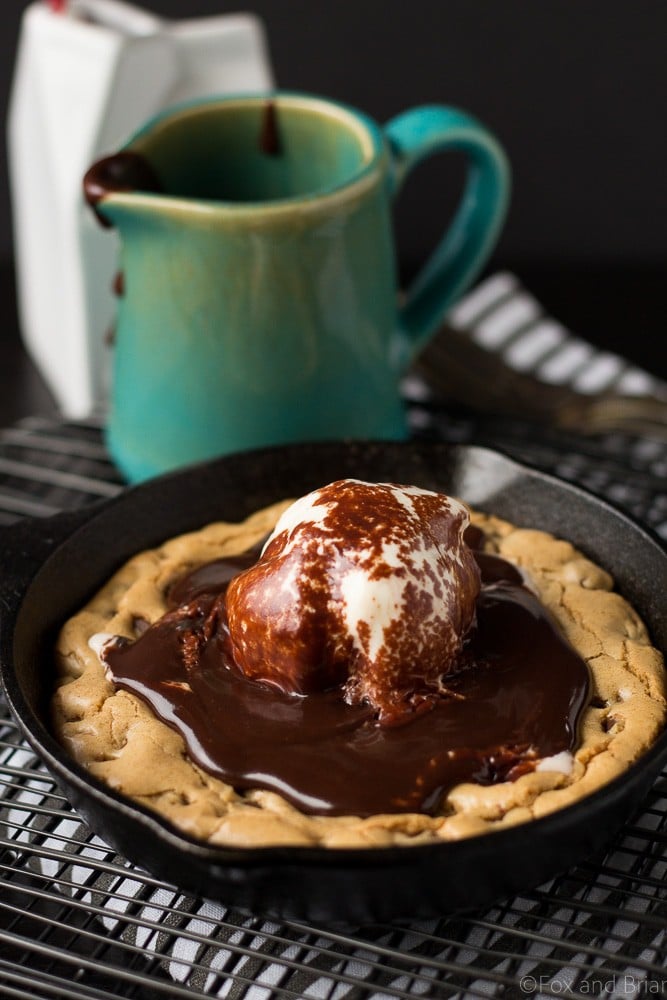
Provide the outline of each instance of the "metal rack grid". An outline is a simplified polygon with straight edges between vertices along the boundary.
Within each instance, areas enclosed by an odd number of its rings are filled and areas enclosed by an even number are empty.
[[[187,997],[227,997],[233,1000],[381,1000],[397,998],[572,996],[634,997],[667,993],[667,899],[663,886],[667,861],[667,772],[660,777],[640,811],[629,820],[604,854],[586,860],[548,884],[500,903],[486,912],[430,921],[338,929],[271,921],[188,896],[127,864],[89,830],[58,791],[0,702],[0,996],[26,1000]],[[415,435],[495,446],[588,487],[624,506],[667,539],[667,444],[615,435],[586,442],[510,420],[486,420],[413,400],[411,418]],[[114,494],[123,487],[107,459],[96,424],[68,424],[34,418],[0,434],[0,523],[8,524],[20,516],[42,516]]]

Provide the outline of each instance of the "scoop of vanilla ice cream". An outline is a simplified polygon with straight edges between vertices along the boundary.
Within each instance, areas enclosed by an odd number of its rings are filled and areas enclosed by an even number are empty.
[[[436,698],[441,680],[455,661],[474,617],[480,582],[477,564],[462,535],[469,522],[468,509],[455,498],[412,486],[370,483],[350,479],[334,482],[299,499],[285,511],[265,545],[259,563],[230,582],[226,602],[233,659],[247,677],[299,695],[340,685],[349,704],[369,703],[383,722],[397,721]]]

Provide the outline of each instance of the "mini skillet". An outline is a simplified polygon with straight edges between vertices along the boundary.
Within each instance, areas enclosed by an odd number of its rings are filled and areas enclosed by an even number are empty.
[[[658,648],[667,649],[667,615],[664,601],[667,555],[657,540],[622,513],[584,491],[485,449],[429,443],[321,443],[283,447],[235,455],[162,477],[129,490],[111,501],[45,520],[23,523],[0,533],[0,669],[9,704],[34,747],[80,813],[109,844],[137,865],[185,890],[260,913],[308,920],[357,922],[438,915],[483,906],[545,880],[603,846],[642,799],[667,759],[667,733],[627,772],[587,798],[545,818],[502,831],[457,842],[401,848],[337,850],[298,847],[236,848],[211,847],[186,837],[161,818],[108,789],[68,758],[48,730],[48,705],[53,677],[52,648],[58,628],[130,556],[167,538],[217,519],[236,521],[275,500],[298,495],[342,477],[415,484],[457,495],[474,505],[520,525],[542,528],[568,539],[612,573],[619,588],[643,617]]]

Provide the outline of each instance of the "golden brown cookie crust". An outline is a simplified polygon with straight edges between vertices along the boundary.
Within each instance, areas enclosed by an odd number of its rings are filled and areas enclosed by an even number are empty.
[[[139,554],[118,571],[85,608],[66,623],[59,636],[56,651],[57,686],[52,701],[53,728],[63,747],[98,779],[162,815],[187,834],[214,844],[241,846],[320,845],[331,847],[379,846],[452,840],[509,826],[552,812],[594,791],[627,768],[655,741],[665,721],[667,707],[663,658],[651,643],[645,627],[632,607],[613,590],[610,576],[567,543],[541,531],[518,528],[497,518],[473,512],[471,520],[485,531],[486,548],[522,568],[538,595],[560,623],[570,642],[588,662],[592,679],[590,704],[583,714],[580,745],[575,753],[571,772],[538,769],[515,780],[491,786],[462,783],[448,792],[439,815],[407,814],[330,817],[306,816],[276,793],[260,790],[241,793],[191,763],[181,736],[154,716],[149,708],[132,694],[115,689],[87,641],[98,632],[134,637],[138,617],[152,623],[166,611],[165,593],[170,583],[199,564],[247,550],[267,535],[291,500],[263,509],[240,524],[217,523],[171,540],[156,549]]]

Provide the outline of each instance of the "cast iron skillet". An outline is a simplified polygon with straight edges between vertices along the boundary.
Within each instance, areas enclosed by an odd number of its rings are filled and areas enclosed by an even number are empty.
[[[272,501],[301,494],[341,477],[409,483],[457,494],[474,505],[525,526],[539,526],[567,538],[608,569],[649,626],[655,644],[667,648],[667,619],[664,600],[667,556],[658,542],[624,515],[581,490],[520,465],[493,451],[440,444],[327,443],[292,446],[235,455],[157,479],[128,491],[112,501],[39,522],[23,524],[0,533],[0,664],[8,701],[30,741],[81,814],[106,841],[134,863],[188,891],[260,913],[318,921],[356,922],[437,915],[482,906],[541,882],[601,847],[642,799],[667,757],[667,734],[633,767],[589,798],[535,822],[458,842],[405,848],[337,850],[273,847],[259,849],[213,848],[187,838],[158,817],[103,786],[70,760],[49,733],[48,704],[53,674],[51,650],[58,626],[82,605],[122,562],[138,551],[215,519],[238,520]]]

